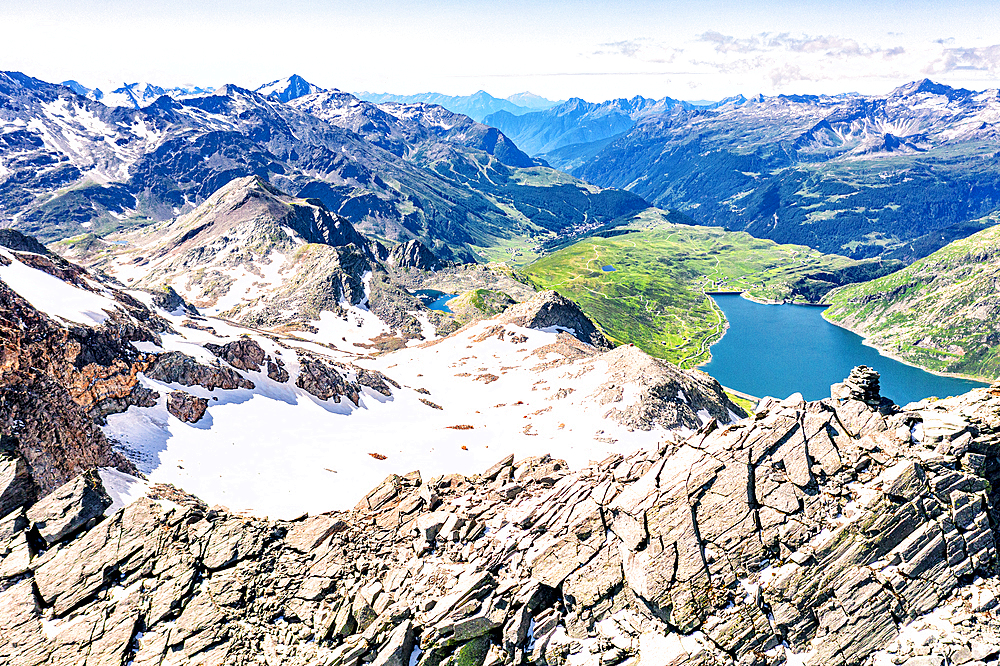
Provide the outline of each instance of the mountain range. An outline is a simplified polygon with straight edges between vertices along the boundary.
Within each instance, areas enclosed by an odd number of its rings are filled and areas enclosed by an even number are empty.
[[[453,96],[430,92],[410,95],[400,95],[388,93],[360,92],[355,95],[361,99],[378,104],[389,102],[408,104],[418,103],[439,105],[453,112],[466,115],[479,122],[484,122],[487,116],[501,111],[517,116],[553,107],[560,103],[549,100],[529,92],[520,93],[504,99],[497,98],[481,90],[470,95],[460,96]]]
[[[210,95],[181,99],[162,96],[144,108],[109,107],[61,87],[16,73],[0,74],[1,120],[4,130],[0,153],[4,179],[0,186],[0,212],[3,222],[49,241],[83,232],[102,232],[174,217],[190,210],[232,179],[256,174],[293,196],[316,198],[363,229],[397,242],[418,238],[446,260],[474,261],[480,249],[518,235],[549,234],[593,221],[602,223],[648,206],[641,198],[625,192],[600,190],[554,171],[529,158],[499,132],[436,106],[389,105],[388,111],[338,91],[315,92],[287,103],[229,84]]]
[[[730,98],[711,108],[698,108],[671,100],[617,100],[595,105],[573,100],[549,110],[514,118],[499,113],[489,119],[526,151],[597,185],[629,189],[659,207],[681,210],[700,224],[716,225],[784,243],[796,243],[857,258],[883,256],[911,261],[973,231],[968,224],[995,209],[1000,201],[997,142],[1000,113],[1000,90],[970,91],[921,80],[876,97],[851,94],[832,96],[789,95]]]
[[[676,107],[684,110],[711,109],[729,103],[738,103],[743,100],[742,96],[714,103],[699,105],[666,97],[657,100],[637,96],[630,99],[618,99],[595,103],[576,98],[528,114],[513,114],[502,110],[488,116],[482,121],[496,127],[512,138],[529,154],[543,156],[557,167],[567,169],[575,165],[570,155],[579,150],[592,155],[603,143],[625,133],[644,117],[670,113]]]

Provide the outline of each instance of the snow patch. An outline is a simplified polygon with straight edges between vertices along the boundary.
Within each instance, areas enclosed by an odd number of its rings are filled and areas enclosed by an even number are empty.
[[[102,325],[108,318],[108,310],[117,310],[117,303],[108,297],[81,289],[60,279],[22,263],[11,253],[5,250],[0,250],[0,254],[12,261],[8,266],[0,266],[0,279],[37,309],[51,316],[80,324],[93,325]]]

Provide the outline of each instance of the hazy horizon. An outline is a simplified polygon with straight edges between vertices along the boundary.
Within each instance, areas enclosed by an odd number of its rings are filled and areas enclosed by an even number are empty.
[[[579,97],[592,101],[635,96],[711,101],[738,94],[883,94],[907,82],[924,78],[977,90],[999,87],[1000,72],[1000,12],[993,3],[973,0],[954,7],[919,0],[858,2],[759,0],[738,6],[716,0],[698,3],[631,0],[621,3],[516,0],[501,7],[482,1],[330,3],[320,6],[301,0],[275,6],[261,0],[225,1],[208,6],[190,0],[123,2],[9,0],[0,11],[4,24],[13,27],[0,46],[0,69],[15,70],[53,82],[74,79],[90,87],[105,87],[108,81],[145,81],[166,87],[188,84],[214,88],[229,82],[251,89],[295,73],[320,86],[350,91],[467,95],[482,89],[501,99],[525,90],[553,100]]]

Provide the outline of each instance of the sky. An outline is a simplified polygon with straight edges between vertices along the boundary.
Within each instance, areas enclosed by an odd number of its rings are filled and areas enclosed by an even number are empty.
[[[187,84],[213,88],[228,82],[251,88],[296,73],[319,86],[344,90],[409,94],[432,91],[462,96],[483,89],[500,98],[527,90],[554,100],[580,96],[590,102],[637,95],[711,101],[735,94],[881,94],[907,82],[924,78],[977,90],[1000,87],[1000,4],[995,0],[866,0],[730,0],[514,1],[274,0],[4,0],[0,9],[0,70],[16,70],[54,83],[73,78],[90,87],[145,81],[166,87]]]

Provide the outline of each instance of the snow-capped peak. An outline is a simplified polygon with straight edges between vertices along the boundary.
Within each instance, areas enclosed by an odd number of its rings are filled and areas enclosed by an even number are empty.
[[[255,90],[258,94],[275,99],[282,102],[286,102],[306,95],[328,91],[307,81],[295,73],[288,77],[265,84]]]
[[[79,95],[111,107],[144,108],[148,106],[161,96],[166,95],[175,99],[183,99],[211,94],[214,89],[188,84],[169,88],[165,88],[148,82],[135,82],[131,83],[110,81],[104,83],[97,87],[90,88],[74,80],[69,80],[61,83]]]

